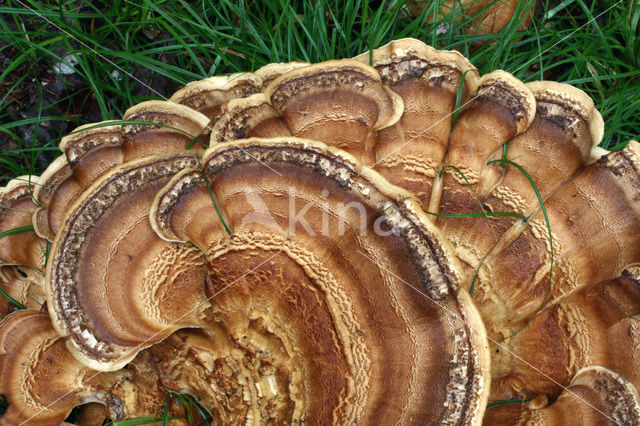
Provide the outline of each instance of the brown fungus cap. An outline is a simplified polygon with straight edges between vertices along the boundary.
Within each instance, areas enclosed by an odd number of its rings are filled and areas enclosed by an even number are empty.
[[[262,92],[245,98],[233,99],[222,106],[220,119],[213,125],[210,135],[210,143],[212,144],[232,141],[250,137],[265,137],[286,136],[291,134],[286,124],[275,109],[271,105],[266,97]]]
[[[70,392],[77,386],[83,386],[81,378],[86,369],[74,360],[53,328],[47,315],[36,311],[26,311],[14,312],[0,323],[0,394],[5,395],[9,407],[0,419],[0,424],[5,425],[29,424],[38,425],[60,424],[74,406],[81,404],[81,398]],[[52,361],[48,364],[40,361],[48,357]]]
[[[98,418],[104,420],[106,413],[112,421],[148,416],[157,417],[162,411],[166,390],[163,386],[151,355],[147,353],[140,354],[126,369],[109,373],[97,373],[76,360],[68,350],[62,337],[57,334],[46,313],[27,310],[12,313],[0,323],[0,394],[5,396],[8,407],[6,412],[0,416],[0,426],[25,425],[58,425],[67,417],[73,408],[82,404],[93,405],[91,410],[85,405],[81,411],[80,426]],[[185,409],[169,406],[169,415],[182,414]],[[167,351],[170,356],[177,358],[179,353]],[[98,411],[92,415],[89,411]]]
[[[429,204],[433,180],[440,169],[447,148],[459,85],[463,84],[461,102],[462,106],[477,89],[479,75],[471,63],[458,52],[437,50],[416,39],[408,38],[394,41],[371,52],[360,55],[354,59],[371,64],[379,72],[383,82],[404,99],[404,110],[400,120],[392,126],[378,131],[376,135],[375,156],[375,169],[391,182],[410,190],[421,200],[424,210]]]
[[[70,134],[61,139],[59,148],[64,154],[77,182],[84,188],[88,186],[100,176],[114,166],[123,162],[122,143],[122,129],[117,120],[87,124],[78,127]]]
[[[4,187],[0,187],[0,233],[7,233],[0,241],[0,265],[23,265],[38,269],[43,269],[46,247],[46,243],[31,228],[31,217],[37,207],[33,200],[33,195],[40,183],[37,176],[22,176],[13,179]],[[21,232],[13,232],[21,229]]]
[[[263,85],[262,80],[258,75],[250,73],[238,73],[227,76],[218,76],[210,77],[206,79],[192,82],[176,92],[170,97],[170,101],[187,106],[203,114],[210,120],[217,118],[219,115],[221,105],[230,99],[246,97],[261,91]]]
[[[511,20],[518,19],[522,20],[518,28],[520,30],[527,28],[531,20],[536,1],[530,0],[462,0],[462,5],[465,15],[474,17],[468,29],[468,34],[476,34],[497,33],[509,24]],[[521,16],[516,16],[519,7],[521,11]],[[447,3],[451,4],[455,1],[448,0]]]
[[[148,211],[156,191],[164,185],[169,178],[183,168],[198,167],[199,158],[196,151],[144,158],[114,168],[86,190],[67,213],[51,249],[47,272],[47,289],[48,307],[54,326],[64,336],[69,336],[68,345],[75,355],[89,366],[99,370],[112,370],[120,368],[130,361],[141,349],[162,339],[181,324],[181,316],[202,299],[204,277],[199,253],[193,247],[168,244],[158,238],[148,223]],[[178,300],[169,296],[177,292]]]
[[[37,210],[33,213],[33,224],[35,232],[43,238],[49,241],[53,241],[67,209],[75,200],[82,191],[80,184],[74,179],[73,172],[65,156],[61,155],[52,162],[43,173],[39,179],[39,184],[34,191],[34,198],[37,202],[38,206]]]
[[[640,341],[640,267],[627,267],[619,277],[577,290],[549,306],[536,317],[521,331],[506,341],[493,357],[492,364],[493,385],[492,396],[494,400],[515,398],[530,399],[538,395],[545,395],[554,400],[559,396],[563,386],[567,386],[579,369],[592,365],[599,365],[616,371],[630,381],[636,388],[640,388],[640,354],[636,354]]]
[[[553,273],[549,282],[549,275],[552,261],[549,249],[549,235],[546,222],[539,209],[516,238],[505,241],[488,257],[479,274],[479,294],[475,300],[482,313],[490,334],[498,339],[505,337],[522,326],[544,300],[550,303],[580,288],[617,277],[624,267],[640,259],[640,198],[638,194],[640,186],[640,143],[632,140],[624,149],[607,154],[595,163],[590,164],[554,192],[545,202],[546,212],[550,221],[554,246]],[[514,288],[513,282],[520,284]],[[521,255],[526,249],[526,256]]]
[[[62,139],[60,147],[64,154],[51,163],[40,178],[39,184],[34,191],[34,197],[40,207],[34,214],[33,224],[37,233],[48,240],[53,241],[66,212],[85,189],[101,176],[120,164],[153,155],[162,154],[188,149],[208,146],[208,136],[202,134],[209,120],[198,112],[183,105],[164,101],[147,101],[130,108],[123,118],[129,124],[120,124],[116,121],[109,121],[81,126]]]
[[[482,172],[491,155],[506,142],[527,129],[535,117],[536,103],[533,94],[523,83],[507,72],[498,70],[481,77],[478,88],[469,101],[461,105],[461,111],[453,128],[449,140],[448,152],[442,167],[443,172],[434,186],[428,210],[434,213],[454,214],[459,212],[460,204],[475,204],[475,199],[467,187],[467,181],[472,185],[478,184]],[[449,166],[454,166],[459,172]],[[461,200],[458,195],[464,196]]]
[[[454,12],[457,20],[470,18],[465,30],[466,33],[475,35],[484,34],[494,34],[499,32],[513,20],[519,20],[518,30],[526,29],[530,24],[536,2],[535,0],[446,0],[439,3],[438,19],[445,23]],[[407,4],[411,12],[415,16],[421,15],[430,2],[412,0]],[[487,40],[476,41],[475,44],[480,44],[487,41]],[[432,20],[432,14],[428,13],[427,19]],[[520,10],[520,15],[516,16],[517,10]]]
[[[213,146],[203,157],[205,173],[186,170],[175,176],[158,195],[149,215],[156,230],[167,240],[192,242],[207,254],[210,278],[206,289],[210,305],[205,318],[241,357],[269,360],[280,374],[271,376],[259,371],[250,374],[255,382],[272,385],[268,400],[286,397],[278,407],[292,414],[286,422],[307,418],[323,423],[344,424],[353,421],[391,423],[413,420],[460,424],[475,423],[484,408],[486,359],[482,328],[465,293],[456,292],[457,271],[444,236],[427,221],[417,202],[408,192],[392,185],[345,152],[314,141],[289,137],[266,139],[249,139]],[[270,414],[258,398],[249,398],[246,409],[261,420]],[[233,233],[228,236],[212,201],[212,193]]]
[[[599,113],[594,109],[593,102],[584,92],[569,85],[545,81],[525,84],[531,90],[536,102],[536,115],[528,129],[499,147],[487,157],[477,179],[475,173],[468,173],[469,167],[452,159],[450,164],[464,170],[465,176],[471,183],[471,189],[457,172],[450,170],[448,181],[443,182],[445,186],[441,213],[449,214],[481,213],[481,208],[476,199],[476,194],[486,211],[501,212],[511,212],[526,216],[540,207],[536,191],[526,175],[517,166],[500,163],[506,151],[506,160],[514,162],[526,171],[536,185],[537,192],[544,199],[588,162],[594,145],[600,141],[602,120]],[[514,233],[523,228],[510,229],[518,219],[505,216],[489,220],[468,217],[438,218],[437,222],[454,245],[457,256],[465,261],[469,273],[473,274],[481,259],[505,233],[509,231],[505,238],[515,238]],[[465,285],[472,285],[470,277]]]
[[[305,67],[311,64],[304,62],[293,61],[295,62],[283,63],[271,63],[264,66],[256,70],[254,74],[260,77],[262,81],[262,86],[263,90],[267,88],[270,83],[277,78],[287,73],[296,69]]]
[[[600,366],[591,366],[581,370],[576,374],[571,383],[554,403],[547,407],[536,407],[531,404],[508,404],[488,409],[485,418],[484,424],[488,425],[501,424],[511,424],[556,426],[573,425],[635,425],[640,424],[640,400],[637,389],[626,379],[615,372]]]
[[[23,266],[12,265],[10,266],[4,265],[0,267],[0,288],[8,295],[16,301],[29,309],[38,310],[42,308],[46,300],[46,296],[44,284],[44,277],[41,272],[35,269]],[[9,313],[20,308],[9,299],[0,294],[0,320]]]
[[[200,148],[208,146],[208,138],[202,135],[209,121],[206,116],[186,106],[167,101],[146,101],[129,108],[123,116],[123,120],[141,121],[158,124],[123,124],[123,140],[122,149],[127,160],[142,158],[149,155],[160,154],[183,150],[191,147]]]
[[[393,125],[402,115],[403,103],[401,98],[382,84],[380,76],[375,69],[354,60],[343,59],[325,62],[294,70],[275,79],[266,89],[265,93],[271,104],[282,117],[293,135],[318,140],[343,149],[368,162],[372,162],[374,155],[375,136],[374,131]]]

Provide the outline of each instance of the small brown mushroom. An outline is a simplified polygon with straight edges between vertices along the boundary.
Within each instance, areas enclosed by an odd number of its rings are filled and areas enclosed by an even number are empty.
[[[511,20],[517,20],[521,21],[518,27],[519,30],[526,29],[531,21],[536,2],[535,0],[446,0],[439,5],[438,18],[443,22],[447,22],[453,13],[458,22],[467,17],[471,18],[465,28],[465,33],[474,35],[497,33],[508,25]],[[420,15],[427,6],[424,1],[412,1],[408,4],[414,17]],[[429,14],[428,19],[433,18]]]
[[[533,13],[536,1],[534,0],[462,0],[462,6],[466,15],[474,17],[467,29],[467,34],[478,34],[497,33],[505,27],[511,20],[515,19],[522,20],[518,27],[521,31],[529,26]],[[520,9],[520,16],[515,15]],[[449,4],[456,0],[449,0]]]

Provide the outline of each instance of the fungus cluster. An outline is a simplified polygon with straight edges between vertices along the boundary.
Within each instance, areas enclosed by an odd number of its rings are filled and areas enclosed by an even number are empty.
[[[553,82],[523,83],[502,70],[482,76],[458,52],[438,51],[416,40],[404,38],[358,57],[315,64],[272,64],[253,72],[192,82],[165,101],[148,101],[130,108],[121,120],[82,126],[61,141],[62,155],[39,177],[17,177],[0,191],[0,232],[15,230],[0,240],[0,287],[13,301],[0,304],[3,316],[20,304],[28,309],[6,315],[0,324],[0,392],[9,404],[0,424],[61,424],[73,408],[86,403],[86,418],[122,419],[169,414],[184,424],[185,406],[167,403],[168,392],[191,394],[218,424],[306,423],[315,424],[513,424],[640,423],[640,320],[640,202],[640,143],[631,141],[622,151],[607,153],[598,148],[604,123],[589,97],[575,87]]]

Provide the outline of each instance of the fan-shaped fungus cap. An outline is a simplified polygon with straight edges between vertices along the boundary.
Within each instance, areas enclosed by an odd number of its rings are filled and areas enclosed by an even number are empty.
[[[544,199],[588,162],[594,145],[599,142],[602,135],[602,120],[591,99],[582,91],[566,84],[545,81],[525,84],[536,100],[536,115],[529,127],[492,153],[484,150],[485,159],[484,164],[478,162],[470,176],[468,162],[459,165],[453,157],[451,164],[465,171],[465,175],[472,183],[473,192],[457,173],[451,173],[451,180],[444,183],[442,213],[451,214],[480,213],[483,209],[495,212],[511,212],[527,216],[539,207],[538,194]],[[468,266],[468,273],[473,275],[483,256],[492,249],[497,239],[507,232],[501,243],[514,238],[522,231],[522,227],[512,227],[517,218],[504,216],[487,220],[469,217],[437,218],[438,222],[454,245],[457,254]],[[528,177],[512,164],[505,164],[503,160],[514,162],[528,173]],[[462,153],[468,148],[452,146],[452,150],[460,149]],[[529,181],[529,177],[534,181],[537,191]],[[465,285],[470,286],[473,279],[469,278]],[[476,199],[476,195],[482,203],[481,207]],[[461,157],[460,153],[450,156]],[[480,166],[479,177],[475,178]]]
[[[493,386],[492,399],[530,398],[542,394],[553,400],[558,397],[563,387],[567,385],[580,368],[597,365],[611,369],[622,375],[638,388],[640,384],[640,359],[635,350],[640,344],[640,321],[634,315],[640,314],[640,266],[632,266],[625,269],[620,277],[577,290],[547,307],[523,329],[502,344],[502,350],[495,352],[492,361]],[[517,383],[511,379],[518,377]]]
[[[206,116],[186,106],[166,101],[146,101],[129,108],[123,116],[123,120],[150,122],[147,124],[124,124],[123,129],[123,143],[122,148],[126,160],[131,160],[153,155],[183,150],[191,147],[200,148],[208,146],[208,137],[201,136],[209,121]]]
[[[373,131],[393,125],[397,122],[403,111],[403,103],[401,98],[382,84],[380,76],[375,69],[358,61],[345,59],[325,62],[296,69],[275,79],[265,90],[266,95],[272,105],[285,121],[292,134],[296,136],[315,139],[346,150],[360,158],[373,162],[375,137]]]
[[[261,77],[251,73],[238,73],[228,76],[216,76],[201,80],[192,82],[180,89],[171,96],[169,100],[173,102],[187,106],[203,114],[210,120],[218,117],[221,105],[231,99],[245,97],[260,92],[263,86]]]
[[[117,121],[106,121],[99,123],[93,123],[80,126],[71,133],[61,139],[59,148],[64,154],[76,180],[82,187],[86,187],[112,167],[123,162],[122,143],[122,128]]]
[[[186,151],[162,156],[153,156],[120,165],[104,175],[80,196],[76,203],[67,212],[51,250],[47,270],[47,295],[49,312],[55,327],[63,335],[70,335],[69,344],[76,356],[92,368],[103,370],[117,370],[134,358],[141,349],[164,338],[180,325],[180,315],[188,311],[201,297],[203,280],[202,261],[194,247],[167,244],[155,235],[147,219],[148,209],[155,193],[167,180],[181,169],[198,167],[199,157],[196,151]],[[169,298],[177,293],[178,300]]]
[[[432,212],[446,215],[467,213],[469,208],[474,209],[477,204],[476,196],[469,190],[468,185],[476,186],[492,155],[507,142],[528,128],[535,116],[536,104],[533,94],[523,83],[507,72],[499,70],[482,76],[478,89],[468,102],[464,104],[450,135],[448,153],[442,168],[442,173],[434,186],[428,210]],[[460,255],[460,241],[453,240],[454,246]],[[438,217],[438,223],[446,227],[446,220]],[[466,262],[470,256],[462,256]]]
[[[264,137],[285,136],[290,135],[289,129],[278,113],[271,105],[266,97],[262,92],[245,98],[233,99],[222,106],[220,118],[212,127],[210,137],[210,143],[212,144],[231,141],[251,137]]]
[[[477,88],[479,76],[471,63],[459,53],[454,51],[439,51],[418,40],[408,38],[390,42],[386,45],[354,58],[365,63],[370,63],[381,74],[382,82],[403,98],[404,110],[401,119],[394,125],[376,132],[375,155],[375,168],[392,183],[410,190],[421,200],[423,208],[427,208],[431,196],[433,179],[440,170],[447,147],[459,87],[462,83],[460,105],[464,105]]]
[[[281,374],[271,379],[249,367],[248,376],[273,385],[294,415],[287,422],[309,417],[321,422],[342,424],[354,421],[391,423],[410,419],[472,424],[483,408],[485,357],[481,329],[465,294],[455,292],[456,269],[449,255],[446,240],[425,218],[416,200],[408,192],[385,182],[381,177],[344,152],[314,141],[285,137],[267,139],[250,139],[212,146],[203,157],[205,176],[199,171],[184,171],[175,176],[157,196],[150,214],[154,227],[164,239],[193,242],[206,253],[210,267],[208,320],[237,351],[238,356],[268,361]],[[246,409],[263,419],[268,411],[252,396]],[[234,234],[227,236],[212,200],[212,194]]]
[[[570,384],[562,393],[556,402],[545,408],[529,407],[525,404],[509,404],[488,409],[484,421],[486,425],[497,424],[511,424],[515,423],[527,425],[565,425],[569,424],[582,425],[602,424],[631,425],[640,424],[640,400],[637,389],[627,380],[611,370],[598,366],[593,366],[582,369],[578,372]]]
[[[74,406],[81,404],[81,398],[72,392],[76,386],[82,387],[82,373],[87,372],[72,357],[51,325],[47,315],[41,312],[25,310],[13,313],[3,320],[0,326],[0,394],[5,395],[9,407],[0,420],[3,425],[31,424],[36,425],[49,425],[61,423]],[[41,362],[48,358],[49,362]]]
[[[119,164],[152,155],[184,150],[193,147],[208,146],[208,136],[202,135],[209,120],[201,114],[183,105],[164,101],[147,101],[130,108],[125,113],[124,120],[138,122],[134,124],[118,125],[111,121],[79,127],[71,134],[62,139],[61,148],[65,154],[56,159],[45,171],[40,179],[40,183],[34,192],[34,197],[40,206],[34,215],[33,223],[36,232],[44,238],[53,241],[66,211],[82,192],[99,177]]]
[[[66,210],[75,200],[77,196],[81,193],[82,188],[74,178],[72,169],[69,165],[65,156],[61,155],[52,162],[43,173],[39,180],[40,185],[36,187],[33,193],[34,199],[38,202],[38,207],[33,214],[33,226],[36,233],[41,237],[50,241],[54,239]]]
[[[256,70],[254,74],[260,77],[262,81],[262,86],[263,90],[275,79],[287,73],[296,69],[305,67],[311,64],[304,62],[293,61],[295,62],[283,63],[271,63],[264,66]]]
[[[130,364],[127,369],[116,372],[99,374],[77,361],[67,349],[63,339],[56,333],[46,313],[27,310],[23,310],[10,315],[0,323],[0,394],[4,395],[8,404],[7,410],[0,418],[0,425],[45,425],[60,424],[74,407],[94,401],[106,406],[110,418],[115,421],[134,416],[157,416],[162,410],[166,390],[161,386],[159,377],[150,355],[143,353]]]
[[[197,158],[186,154],[149,158],[120,166],[97,181],[69,211],[52,249],[48,271],[49,310],[57,328],[68,337],[69,349],[86,364],[98,369],[114,369],[124,364],[142,348],[166,337],[174,328],[192,326],[218,329],[246,357],[249,344],[265,352],[265,364],[279,339],[288,355],[276,363],[282,374],[268,380],[266,370],[248,369],[278,388],[295,419],[312,417],[329,421],[405,416],[427,418],[435,411],[438,418],[456,423],[479,422],[486,398],[487,357],[483,328],[466,294],[456,294],[456,269],[443,236],[425,221],[417,203],[406,191],[388,185],[377,173],[360,167],[352,156],[318,143],[293,138],[218,145],[203,158],[214,195],[218,196],[235,232],[229,238],[216,217],[198,208],[214,207],[200,171],[183,171],[167,184],[150,210],[156,229],[166,229],[161,218],[181,212],[192,216],[191,226],[208,255],[208,279],[203,277],[197,255],[185,264],[191,244],[169,243],[152,237],[146,217],[153,190],[181,168],[197,168]],[[237,216],[248,211],[244,195],[248,178],[255,193],[266,196],[276,188],[281,188],[267,204],[274,207],[275,217],[289,216],[285,181],[300,194],[294,194],[297,201],[322,199],[323,184],[330,190],[332,204],[344,199],[362,203],[368,211],[370,234],[360,235],[352,228],[361,221],[347,212],[346,236],[333,232],[310,243],[310,239],[250,222],[243,227]],[[385,389],[388,383],[407,390],[391,401]],[[242,344],[240,332],[253,323],[257,331]],[[243,284],[224,291],[224,302],[210,301],[235,280]],[[315,202],[314,215],[335,210]],[[379,216],[378,226],[387,233],[381,237],[373,233],[373,225]],[[248,400],[251,412],[260,411],[255,399]],[[227,203],[228,194],[235,194],[240,204]],[[316,230],[322,221],[312,220]],[[252,174],[256,165],[261,174]],[[401,334],[388,336],[400,328]]]
[[[5,187],[0,188],[0,233],[5,233],[0,242],[0,265],[24,265],[39,269],[43,269],[46,248],[46,244],[31,228],[31,216],[37,207],[33,201],[33,194],[40,180],[34,176],[22,176],[9,181]]]
[[[569,293],[617,276],[625,266],[637,261],[640,256],[640,143],[632,140],[624,149],[607,154],[595,163],[590,164],[554,192],[545,202],[545,209],[550,222],[554,247],[553,272],[550,280],[549,275],[552,260],[549,250],[549,232],[542,212],[538,210],[518,237],[507,241],[488,257],[479,276],[480,292],[477,301],[488,327],[498,338],[509,335],[523,325],[544,300],[551,303]],[[513,282],[524,283],[518,292],[513,290]],[[527,255],[522,257],[522,251],[526,248]]]

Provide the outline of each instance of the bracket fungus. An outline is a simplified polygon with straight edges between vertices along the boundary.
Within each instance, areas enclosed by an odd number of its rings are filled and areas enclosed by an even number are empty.
[[[166,101],[148,101],[127,110],[124,120],[82,126],[61,141],[62,155],[41,176],[16,179],[1,190],[0,289],[28,310],[10,313],[0,323],[0,390],[8,405],[0,424],[60,424],[75,405],[102,403],[112,421],[142,416],[172,416],[177,425],[186,423],[184,405],[167,403],[167,393],[192,395],[216,424],[307,423],[552,424],[606,423],[639,424],[640,277],[640,143],[633,141],[621,151],[608,153],[596,147],[602,137],[604,123],[588,96],[574,87],[554,82],[523,83],[499,69],[482,77],[460,53],[438,51],[415,39],[401,39],[355,58],[319,63],[271,64],[257,71],[191,83]],[[22,306],[0,305],[2,315]]]

